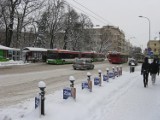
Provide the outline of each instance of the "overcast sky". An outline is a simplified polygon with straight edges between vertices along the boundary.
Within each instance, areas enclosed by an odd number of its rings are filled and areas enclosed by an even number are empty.
[[[125,32],[126,39],[130,39],[130,41],[132,44],[142,48],[146,48],[148,40],[149,40],[149,21],[145,18],[141,18],[137,16],[142,16],[147,17],[150,21],[151,29],[151,37],[152,41],[156,36],[158,40],[159,39],[160,25],[160,12],[159,14],[160,8],[160,0],[65,0],[70,3],[71,3],[71,6],[74,6],[74,10],[75,9],[79,12],[86,14],[90,17],[94,25],[98,25],[102,26],[107,25],[112,25],[118,27]],[[88,8],[89,10],[85,9]]]

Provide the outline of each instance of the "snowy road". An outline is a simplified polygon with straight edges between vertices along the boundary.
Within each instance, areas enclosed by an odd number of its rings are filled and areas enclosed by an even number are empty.
[[[132,73],[127,72],[128,67],[124,65],[123,75],[114,79],[109,79],[109,82],[102,82],[102,87],[93,85],[93,92],[90,92],[86,89],[82,90],[81,87],[80,81],[82,82],[83,78],[80,75],[79,77],[76,85],[75,85],[77,93],[76,101],[70,98],[67,100],[62,100],[62,89],[57,90],[46,96],[45,105],[45,111],[46,115],[39,118],[39,116],[34,108],[34,99],[29,99],[18,104],[15,104],[11,106],[5,107],[0,108],[0,120],[58,120],[114,120],[159,120],[160,116],[160,97],[159,93],[160,89],[160,76],[157,76],[156,84],[152,85],[151,81],[149,76],[149,83],[147,88],[143,88],[143,79],[140,73],[140,66],[136,66],[136,72]],[[105,64],[98,64],[95,71],[91,71],[93,76],[92,75],[92,80],[97,74],[97,69]],[[86,74],[86,71],[78,71],[81,73],[77,74],[74,70],[76,77],[81,74]],[[68,69],[68,74],[70,73]],[[64,74],[65,77],[65,73]]]
[[[61,89],[65,86],[70,84],[68,80],[69,76],[71,75],[75,76],[76,80],[75,84],[79,84],[81,81],[81,79],[86,79],[86,74],[88,71],[73,70],[72,65],[63,65],[61,66],[57,65],[37,64],[28,64],[30,65],[18,66],[13,66],[9,68],[3,69],[1,69],[0,74],[0,106],[6,106],[18,103],[21,101],[34,97],[39,91],[38,86],[38,82],[42,80],[46,83],[47,87],[46,89],[47,93],[47,94],[52,93],[56,90]],[[97,74],[98,69],[101,69],[104,73],[106,68],[107,67],[112,68],[113,65],[110,64],[106,62],[101,62],[103,63],[95,63],[95,69],[93,70],[88,70],[93,74]],[[123,70],[127,69],[128,71],[128,67],[127,65],[123,65]]]

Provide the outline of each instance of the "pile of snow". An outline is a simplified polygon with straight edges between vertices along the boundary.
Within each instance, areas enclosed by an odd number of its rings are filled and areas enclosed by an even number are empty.
[[[23,62],[25,61],[20,60],[22,61],[18,61],[11,60],[4,62],[0,62],[0,67],[8,66],[19,65],[23,65],[28,64]]]
[[[20,104],[11,106],[4,108],[0,108],[0,120],[160,120],[160,113],[159,115],[160,108],[160,93],[159,95],[160,88],[160,78],[158,75],[156,83],[153,86],[149,77],[149,84],[147,88],[143,88],[143,79],[139,71],[132,73],[127,72],[123,72],[123,75],[114,79],[110,79],[109,82],[102,82],[102,86],[93,86],[93,92],[90,92],[86,89],[82,90],[80,84],[75,86],[77,90],[77,95],[76,100],[70,98],[66,100],[63,99],[62,90],[57,90],[54,94],[46,95],[45,104],[45,116],[39,116],[37,109],[35,111],[34,104],[34,99],[30,99]],[[97,75],[93,75],[92,79]],[[66,86],[67,87],[70,85]]]

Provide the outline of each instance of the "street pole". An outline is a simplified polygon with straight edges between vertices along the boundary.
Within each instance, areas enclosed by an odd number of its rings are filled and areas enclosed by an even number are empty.
[[[151,35],[150,30],[151,32],[150,20],[148,17],[143,16],[139,16],[139,17],[147,19],[149,24],[149,42],[151,40],[150,35],[151,37],[150,33]]]
[[[45,99],[45,90],[46,86],[45,82],[41,81],[38,83],[38,86],[41,92],[39,93],[41,97],[41,115],[45,115],[45,103],[44,105]]]

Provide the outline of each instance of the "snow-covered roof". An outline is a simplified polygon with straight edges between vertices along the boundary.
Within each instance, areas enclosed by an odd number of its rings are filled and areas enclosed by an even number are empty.
[[[21,50],[17,48],[13,48],[14,51],[19,51]]]
[[[29,47],[26,47],[22,50],[33,51],[44,51],[44,52],[48,50],[44,48]]]
[[[13,48],[8,47],[1,45],[0,46],[0,50],[13,50]]]
[[[7,47],[2,45],[0,45],[0,50],[11,50],[16,51],[20,51],[20,49]]]

